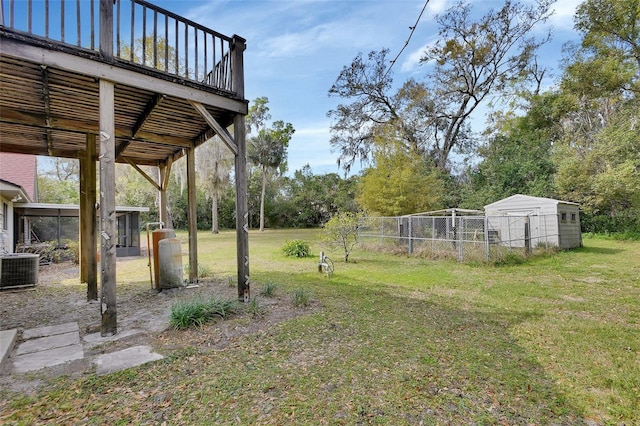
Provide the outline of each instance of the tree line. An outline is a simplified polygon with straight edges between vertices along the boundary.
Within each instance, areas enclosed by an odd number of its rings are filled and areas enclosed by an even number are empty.
[[[538,51],[553,35],[538,28],[550,18],[553,1],[521,2],[508,0],[478,18],[469,2],[459,2],[435,18],[439,28],[439,40],[424,51],[421,61],[425,75],[394,85],[387,48],[359,55],[341,71],[328,93],[343,102],[327,114],[332,120],[330,142],[345,173],[314,174],[308,165],[288,175],[287,148],[295,129],[291,123],[271,119],[267,97],[260,97],[251,102],[247,123],[250,226],[254,228],[320,226],[338,212],[366,211],[372,214],[390,216],[455,207],[475,209],[516,193],[580,202],[583,230],[593,232],[640,232],[640,0],[586,0],[578,7],[573,21],[581,40],[565,45],[560,75],[550,82],[549,71],[538,64]],[[196,149],[198,229],[231,228],[235,226],[232,156],[216,137]],[[117,166],[117,205],[150,206],[149,221],[157,218],[157,193],[131,166]],[[170,216],[175,228],[186,228],[186,169],[180,160],[174,164],[168,194]],[[41,193],[50,203],[63,192],[64,202],[69,202],[69,178],[56,189],[51,188],[51,176],[41,176]],[[480,133],[471,129],[470,118],[481,107],[491,110],[486,128]],[[356,176],[346,177],[355,161],[362,161],[366,168]]]

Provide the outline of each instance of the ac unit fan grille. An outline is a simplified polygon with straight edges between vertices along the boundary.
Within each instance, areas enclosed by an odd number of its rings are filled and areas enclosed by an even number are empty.
[[[35,254],[9,254],[0,256],[0,288],[27,286],[32,286],[37,284],[38,280],[39,255]]]

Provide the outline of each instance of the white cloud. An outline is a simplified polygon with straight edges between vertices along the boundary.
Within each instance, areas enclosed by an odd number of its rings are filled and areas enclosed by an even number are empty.
[[[578,5],[584,0],[565,0],[556,3],[552,6],[554,11],[554,12],[550,19],[550,23],[557,29],[566,30],[573,30],[573,18]]]
[[[401,72],[406,73],[412,73],[418,70],[420,66],[420,60],[426,50],[434,45],[437,41],[437,37],[433,36],[424,44],[410,53],[407,57],[402,63]]]
[[[432,16],[440,13],[444,11],[449,7],[452,2],[451,0],[430,0],[428,4],[427,9],[428,13]]]

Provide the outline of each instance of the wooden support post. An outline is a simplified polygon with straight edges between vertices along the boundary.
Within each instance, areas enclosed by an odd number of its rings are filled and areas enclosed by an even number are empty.
[[[197,207],[196,192],[195,169],[195,147],[192,147],[187,150],[187,180],[188,202],[188,231],[189,253],[189,283],[195,283],[198,281],[197,250]]]
[[[166,165],[161,163],[158,167],[158,187],[159,209],[159,221],[163,223],[164,227],[168,228],[172,228],[171,224],[168,224],[167,193],[167,187],[163,184],[166,171]]]
[[[116,287],[116,231],[115,192],[115,139],[114,108],[114,83],[100,79],[100,220],[101,272],[101,311],[102,319],[101,336],[117,334]]]
[[[86,180],[87,159],[85,154],[84,158],[80,155],[79,160],[79,240],[79,258],[80,280],[81,283],[86,283],[87,281],[88,253],[86,252],[88,244],[87,244],[86,221],[86,201],[87,203],[86,190],[87,185]],[[86,138],[86,145],[89,141],[89,136],[87,133]]]
[[[236,115],[234,122],[234,133],[238,149],[238,153],[235,158],[236,203],[236,221],[237,243],[237,264],[238,296],[239,300],[246,302],[250,301],[249,249],[248,244],[248,184],[246,166],[245,122],[244,115]]]
[[[97,277],[97,258],[96,253],[97,249],[96,236],[96,170],[95,163],[96,147],[94,134],[86,134],[86,155],[80,158],[80,275],[81,283],[87,283],[87,300],[98,300]]]
[[[117,334],[116,287],[116,245],[115,178],[115,91],[113,82],[101,79],[99,83],[99,100],[100,154],[99,158],[100,172],[100,236],[101,258],[101,336],[107,336]],[[99,50],[105,60],[113,60],[113,0],[100,0],[100,43]]]
[[[235,159],[236,203],[237,260],[238,298],[246,303],[250,301],[249,247],[248,242],[248,185],[246,165],[246,139],[245,116],[237,113],[234,118],[234,141],[237,148]],[[239,99],[244,99],[244,76],[243,53],[246,47],[246,40],[234,34],[232,45],[232,87]]]

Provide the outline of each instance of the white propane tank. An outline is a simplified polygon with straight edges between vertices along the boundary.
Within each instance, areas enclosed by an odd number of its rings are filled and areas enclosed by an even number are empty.
[[[183,286],[183,272],[181,246],[180,240],[177,238],[166,238],[159,241],[158,245],[159,269],[159,289],[169,289]]]

